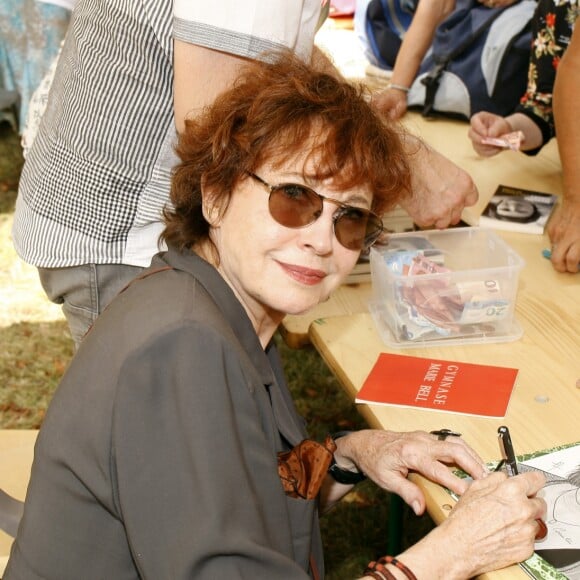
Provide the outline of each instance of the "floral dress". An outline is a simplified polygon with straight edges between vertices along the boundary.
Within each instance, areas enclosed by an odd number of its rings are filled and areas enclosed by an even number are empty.
[[[544,144],[555,136],[555,130],[552,103],[554,82],[558,65],[569,44],[575,22],[580,11],[580,0],[539,0],[532,24],[533,28],[532,32],[533,38],[531,50],[527,89],[516,110],[530,117],[541,130]],[[536,154],[542,147],[526,151],[527,154]]]

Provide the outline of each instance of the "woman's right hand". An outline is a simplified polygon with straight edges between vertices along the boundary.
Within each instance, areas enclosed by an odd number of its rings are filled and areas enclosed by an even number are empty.
[[[432,541],[439,537],[440,547],[438,551],[449,552],[451,556],[451,565],[454,573],[440,577],[447,579],[453,578],[464,579],[523,561],[533,554],[535,537],[540,525],[535,521],[546,516],[546,505],[543,499],[535,497],[545,483],[545,477],[539,472],[529,472],[507,479],[504,473],[493,473],[482,479],[474,481],[453,509],[449,518],[424,539],[433,535]]]
[[[487,572],[500,569],[526,560],[534,551],[535,537],[540,528],[536,520],[545,518],[547,508],[544,500],[535,496],[545,483],[545,476],[540,472],[532,471],[508,479],[504,473],[492,473],[481,479],[474,480],[450,513],[449,517],[422,539],[396,558],[404,564],[421,580],[465,580]]]
[[[513,130],[510,124],[504,117],[484,111],[475,114],[471,117],[468,135],[472,142],[473,147],[476,152],[483,157],[490,157],[502,151],[501,147],[483,144],[482,140],[487,137],[497,138]]]

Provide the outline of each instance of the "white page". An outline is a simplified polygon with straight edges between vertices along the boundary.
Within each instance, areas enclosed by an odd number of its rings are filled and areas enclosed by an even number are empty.
[[[522,462],[523,465],[544,471],[548,480],[546,485],[538,495],[544,498],[548,505],[546,521],[548,528],[548,534],[545,540],[536,543],[536,549],[540,550],[551,549],[580,549],[580,479],[580,445],[557,451]],[[574,483],[568,481],[569,476],[574,479]]]

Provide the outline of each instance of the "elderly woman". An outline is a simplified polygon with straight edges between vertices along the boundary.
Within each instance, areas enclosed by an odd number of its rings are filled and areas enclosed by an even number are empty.
[[[71,364],[55,396],[40,432],[22,521],[4,579],[113,579],[320,578],[324,575],[317,515],[342,497],[363,474],[402,496],[418,514],[426,507],[421,491],[405,477],[413,469],[463,495],[449,519],[398,559],[372,563],[366,574],[378,578],[463,578],[524,559],[532,553],[537,518],[546,510],[543,501],[534,497],[544,480],[536,472],[512,478],[488,473],[479,457],[459,437],[443,441],[423,432],[404,434],[371,429],[343,435],[323,444],[309,441],[291,400],[272,338],[285,314],[304,312],[327,298],[354,266],[361,250],[372,244],[383,231],[378,215],[402,196],[410,180],[399,134],[374,113],[358,90],[285,54],[250,67],[234,86],[186,127],[177,149],[182,163],[176,168],[164,235],[170,250],[156,257],[151,268],[119,295],[94,325]],[[475,479],[471,486],[452,474],[445,464],[459,465]],[[305,467],[306,479],[296,478],[296,465]]]

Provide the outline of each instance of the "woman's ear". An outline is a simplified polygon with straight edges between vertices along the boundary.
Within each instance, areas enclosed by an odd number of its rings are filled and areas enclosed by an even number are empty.
[[[211,227],[218,227],[221,217],[219,209],[216,204],[210,201],[209,202],[203,199],[202,204],[202,212],[205,219]]]
[[[221,208],[216,195],[205,184],[204,179],[202,179],[201,187],[202,205],[202,213],[206,221],[209,223],[211,227],[218,227],[221,220]]]

